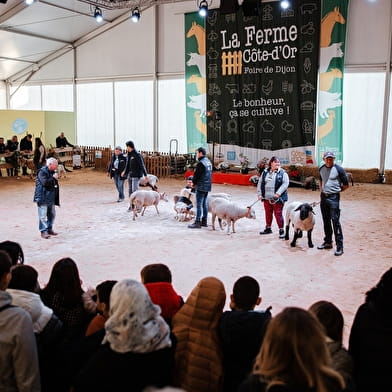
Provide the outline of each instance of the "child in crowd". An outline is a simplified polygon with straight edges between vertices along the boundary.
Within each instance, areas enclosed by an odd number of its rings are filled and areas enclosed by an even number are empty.
[[[113,280],[108,280],[101,283],[96,287],[97,299],[96,304],[97,314],[91,321],[86,331],[85,335],[87,336],[91,335],[100,330],[104,329],[105,322],[109,317],[109,313],[110,305],[109,301],[111,292],[113,287],[117,282]]]
[[[172,318],[184,303],[183,299],[175,291],[172,285],[172,277],[170,269],[164,264],[156,263],[158,264],[150,264],[145,266],[141,271],[141,281],[145,286],[150,296],[153,303],[159,305],[161,309],[161,315],[170,326]]]
[[[230,297],[230,305],[231,311],[224,312],[220,321],[219,330],[221,340],[223,355],[224,377],[224,392],[237,391],[239,386],[245,379],[247,375],[251,372],[254,360],[259,350],[263,340],[267,324],[271,318],[270,307],[265,311],[254,311],[255,307],[261,303],[260,290],[258,282],[253,278],[249,276],[243,276],[236,281],[233,287],[233,292]]]
[[[353,362],[352,358],[345,348],[342,346],[344,322],[343,314],[341,312],[333,303],[326,301],[319,301],[310,306],[309,311],[317,318],[324,328],[326,336],[326,341],[329,352],[332,359],[332,367],[342,375],[346,383],[346,391],[353,390],[352,371],[353,373]]]

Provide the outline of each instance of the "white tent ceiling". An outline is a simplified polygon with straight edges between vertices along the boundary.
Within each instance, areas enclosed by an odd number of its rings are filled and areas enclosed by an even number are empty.
[[[90,0],[37,0],[31,5],[26,5],[24,0],[9,0],[4,4],[0,2],[0,81],[14,81],[30,71],[37,69],[60,54],[74,48],[129,18],[131,10],[136,7],[142,11],[154,5],[179,2],[184,0]],[[98,3],[103,13],[104,21],[99,25],[93,17],[95,8],[91,3]],[[128,8],[107,9],[104,3],[117,3]]]

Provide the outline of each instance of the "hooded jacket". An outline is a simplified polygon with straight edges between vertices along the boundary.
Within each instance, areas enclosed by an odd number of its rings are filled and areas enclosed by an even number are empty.
[[[209,277],[201,280],[193,290],[185,303],[172,319],[172,330],[177,339],[177,347],[175,355],[175,383],[180,387],[189,392],[218,392],[222,390],[223,373],[221,349],[218,336],[218,325],[225,302],[226,296],[222,282],[215,278]]]
[[[41,390],[39,369],[35,337],[34,336],[31,318],[25,310],[19,307],[12,306],[1,311],[0,318],[0,390],[10,392],[38,392]],[[0,308],[11,304],[12,298],[10,294],[0,289]]]

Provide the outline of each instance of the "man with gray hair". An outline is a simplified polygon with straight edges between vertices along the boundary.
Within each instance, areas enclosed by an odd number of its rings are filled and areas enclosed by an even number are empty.
[[[57,168],[58,166],[58,161],[54,158],[48,158],[46,162],[46,166],[43,166],[39,171],[36,178],[36,183],[34,195],[34,202],[36,202],[38,207],[39,229],[42,238],[47,239],[52,235],[54,236],[58,234],[52,230],[56,214],[55,205],[59,206],[59,189]]]

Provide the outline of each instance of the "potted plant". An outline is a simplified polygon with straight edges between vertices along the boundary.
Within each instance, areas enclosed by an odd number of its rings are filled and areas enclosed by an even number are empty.
[[[240,172],[243,174],[248,174],[249,170],[249,166],[250,162],[248,157],[242,153],[240,153],[239,156],[240,165],[241,167]]]
[[[295,165],[290,165],[288,171],[288,175],[290,179],[295,180],[300,180],[300,173],[298,167]]]

